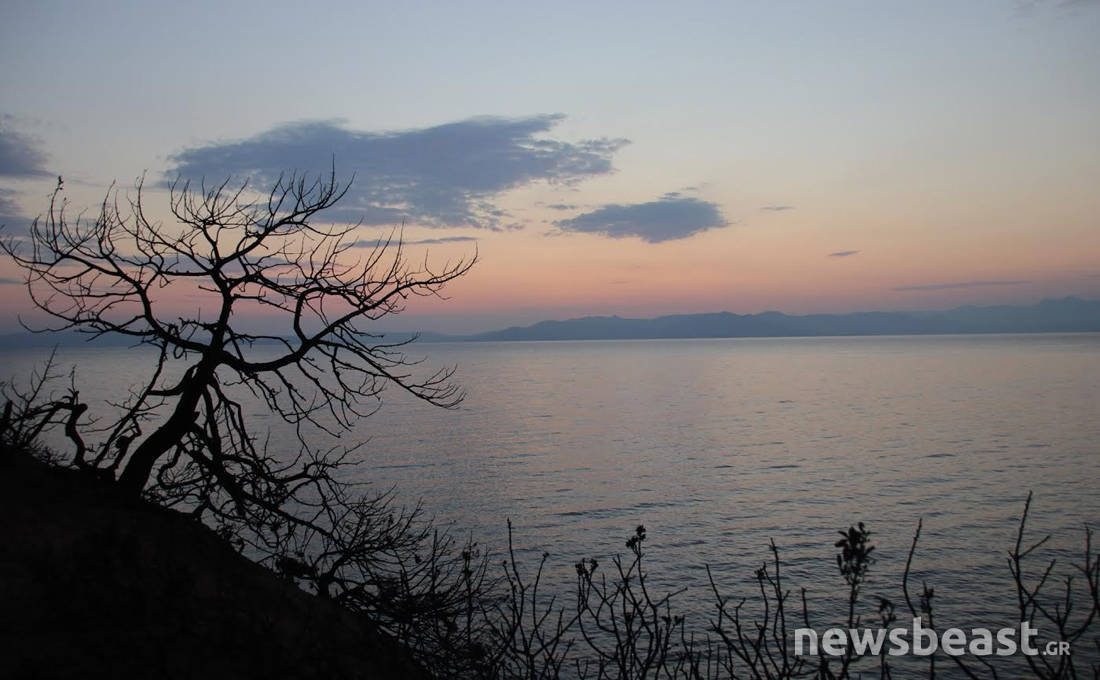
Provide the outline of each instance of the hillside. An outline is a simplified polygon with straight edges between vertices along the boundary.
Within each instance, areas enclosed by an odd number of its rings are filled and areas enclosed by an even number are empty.
[[[41,678],[133,677],[154,678],[421,678],[427,675],[410,660],[407,652],[352,614],[304,592],[238,554],[203,525],[179,513],[119,495],[111,485],[77,471],[50,467],[23,453],[0,451],[0,515],[3,519],[4,541],[0,545],[0,640],[0,677]]]

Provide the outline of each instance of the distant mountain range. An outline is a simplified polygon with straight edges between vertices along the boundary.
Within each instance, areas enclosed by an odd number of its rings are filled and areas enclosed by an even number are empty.
[[[779,312],[741,315],[726,312],[672,315],[648,319],[623,318],[618,316],[594,316],[558,321],[542,321],[529,326],[508,328],[470,336],[458,336],[427,332],[420,335],[420,342],[571,340],[623,339],[893,335],[1008,333],[1100,332],[1100,301],[1067,298],[1045,300],[1033,306],[966,306],[944,311],[872,312],[837,314],[790,315]],[[70,332],[38,335],[26,333],[0,336],[0,348],[81,344],[88,337]],[[116,346],[133,344],[126,338],[100,338],[95,346]],[[408,338],[411,334],[387,333],[387,340]]]
[[[1069,297],[1061,299],[1049,299],[1032,306],[967,306],[944,311],[888,312],[871,312],[844,314],[789,315],[778,312],[742,315],[725,312],[663,316],[651,319],[634,319],[617,317],[587,317],[562,321],[545,321],[524,327],[513,327],[472,336],[466,339],[482,341],[616,339],[885,335],[995,333],[1087,332],[1100,331],[1100,302]]]

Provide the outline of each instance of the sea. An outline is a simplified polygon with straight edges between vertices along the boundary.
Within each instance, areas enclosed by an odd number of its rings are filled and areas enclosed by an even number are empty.
[[[1033,581],[1055,559],[1051,589],[1082,560],[1086,527],[1100,525],[1100,334],[1034,334],[595,341],[419,343],[407,348],[418,372],[453,366],[466,397],[456,409],[440,409],[394,389],[384,391],[379,409],[337,440],[317,434],[316,446],[360,445],[356,465],[342,473],[370,494],[392,490],[399,503],[421,506],[437,525],[478,542],[496,570],[508,544],[508,523],[519,566],[530,577],[547,554],[542,589],[571,607],[577,560],[593,558],[608,566],[640,525],[646,528],[644,565],[653,590],[677,593],[671,603],[699,631],[705,630],[715,611],[707,567],[723,597],[757,599],[756,572],[777,548],[785,586],[798,595],[804,587],[813,625],[823,628],[843,621],[847,591],[836,564],[838,532],[861,522],[870,533],[876,559],[862,592],[865,620],[873,621],[880,596],[906,611],[900,581],[919,521],[922,527],[911,563],[911,590],[931,587],[937,626],[994,627],[1018,621],[1017,601],[1007,558],[1015,543],[1025,500],[1033,495],[1023,541],[1049,540],[1024,561]],[[108,414],[105,400],[121,398],[149,372],[154,355],[145,349],[61,347],[56,359],[66,387],[69,367],[93,414]],[[46,349],[3,351],[10,378],[24,382],[49,353]],[[290,440],[288,428],[255,402],[248,415],[256,432],[278,446]]]

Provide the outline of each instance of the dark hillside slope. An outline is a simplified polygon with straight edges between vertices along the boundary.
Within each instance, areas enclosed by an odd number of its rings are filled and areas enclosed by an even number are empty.
[[[350,613],[304,592],[236,553],[209,529],[179,513],[118,495],[113,486],[76,471],[47,466],[23,453],[0,451],[0,623],[0,678],[417,678],[426,677],[403,649]]]

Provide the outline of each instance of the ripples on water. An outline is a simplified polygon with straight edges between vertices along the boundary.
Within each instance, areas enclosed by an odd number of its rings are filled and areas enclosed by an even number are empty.
[[[626,551],[622,544],[638,523],[648,527],[651,574],[665,586],[691,585],[680,601],[685,609],[709,611],[703,565],[709,563],[727,593],[750,594],[770,538],[779,545],[792,586],[806,585],[815,604],[842,597],[833,559],[836,531],[863,520],[874,534],[879,562],[865,596],[884,595],[900,603],[898,580],[916,521],[923,516],[925,528],[915,565],[915,578],[928,580],[948,621],[966,627],[991,624],[1012,614],[1002,606],[1013,603],[1005,560],[1027,490],[1034,490],[1032,535],[1055,534],[1048,555],[1079,555],[1083,524],[1100,519],[1100,335],[840,338],[425,344],[413,347],[430,365],[457,364],[468,398],[457,411],[440,411],[389,391],[383,409],[348,436],[351,441],[369,440],[365,464],[356,474],[383,489],[394,484],[405,499],[422,498],[429,512],[496,549],[505,544],[505,518],[512,518],[521,555],[534,564],[543,550],[551,552],[551,581],[565,593],[571,592],[573,561]],[[134,375],[133,351],[80,349],[63,352],[62,361],[76,362],[81,382],[118,395]],[[43,353],[21,352],[8,354],[19,374]],[[257,426],[278,432],[279,424],[258,411]]]

